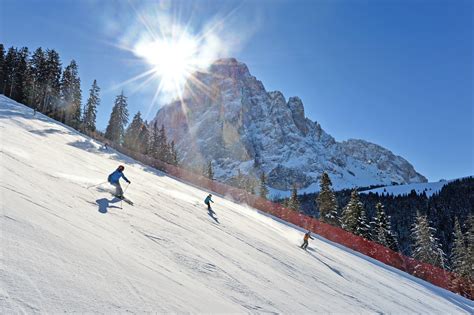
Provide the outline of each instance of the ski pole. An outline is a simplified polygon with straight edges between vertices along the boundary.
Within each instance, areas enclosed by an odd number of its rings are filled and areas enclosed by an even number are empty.
[[[124,196],[125,194],[125,193],[127,190],[130,184],[131,183],[128,183],[123,193]]]

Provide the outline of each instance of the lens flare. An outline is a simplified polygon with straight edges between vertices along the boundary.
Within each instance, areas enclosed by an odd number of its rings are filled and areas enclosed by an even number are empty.
[[[183,34],[177,38],[162,38],[152,41],[142,42],[138,43],[134,49],[135,54],[145,60],[152,68],[154,73],[160,78],[162,90],[167,93],[175,94],[174,96],[179,97],[182,93],[186,81],[193,71],[195,71],[205,63],[203,60],[199,60],[198,49],[198,41],[187,34]]]
[[[126,2],[118,2],[118,8],[114,5],[107,6],[110,17],[105,19],[107,23],[108,36],[115,39],[110,44],[133,54],[133,59],[127,59],[128,63],[138,67],[143,71],[128,79],[110,87],[110,90],[127,87],[128,93],[141,93],[145,99],[151,98],[151,103],[143,104],[145,116],[156,111],[160,104],[164,104],[178,100],[185,106],[186,100],[196,94],[195,88],[208,94],[208,88],[205,83],[199,81],[199,76],[193,74],[200,72],[205,72],[212,63],[220,58],[233,56],[254,31],[256,19],[249,16],[236,15],[241,6],[223,5],[215,12],[200,2],[193,5],[186,2],[160,0],[155,2],[141,2],[130,0]]]

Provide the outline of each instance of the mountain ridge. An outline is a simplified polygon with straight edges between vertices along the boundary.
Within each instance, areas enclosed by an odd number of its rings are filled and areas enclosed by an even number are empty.
[[[417,172],[407,160],[376,144],[360,139],[354,139],[338,142],[330,135],[324,131],[319,123],[306,117],[302,100],[296,96],[287,98],[279,91],[266,91],[263,83],[251,74],[247,66],[234,58],[218,59],[208,70],[195,73],[187,83],[183,95],[182,101],[175,101],[165,105],[158,112],[154,120],[160,125],[164,125],[170,138],[174,140],[181,155],[183,165],[198,168],[213,160],[216,178],[227,182],[237,175],[238,169],[252,177],[258,178],[261,172],[268,174],[268,184],[271,188],[279,190],[289,190],[294,183],[298,188],[306,188],[317,182],[322,172],[327,171],[338,189],[379,184],[426,182],[426,178]]]

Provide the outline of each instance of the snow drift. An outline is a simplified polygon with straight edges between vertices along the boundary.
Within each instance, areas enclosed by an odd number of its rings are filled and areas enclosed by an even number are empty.
[[[165,312],[338,313],[472,313],[474,309],[471,301],[334,244],[322,238],[312,241],[308,253],[298,248],[302,238],[301,231],[261,214],[257,211],[215,196],[215,214],[208,213],[202,202],[206,192],[178,181],[115,152],[103,150],[100,144],[40,114],[34,117],[31,110],[0,95],[0,130],[1,140],[0,187],[1,221],[0,308],[2,313],[19,312]],[[136,203],[133,207],[114,199],[107,191],[106,177],[119,164],[126,165],[125,173],[132,182],[126,194]]]

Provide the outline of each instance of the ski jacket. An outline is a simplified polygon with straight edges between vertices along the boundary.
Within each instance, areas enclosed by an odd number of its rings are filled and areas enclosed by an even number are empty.
[[[306,233],[304,236],[304,241],[307,241],[309,239],[307,238],[313,239],[310,235],[310,233]]]
[[[125,176],[120,170],[116,170],[108,176],[108,181],[111,183],[118,183],[120,178],[122,177],[126,182],[130,182],[129,181]]]
[[[208,204],[210,202],[214,203],[211,198],[210,196],[207,196],[205,200],[204,201],[205,204]]]

